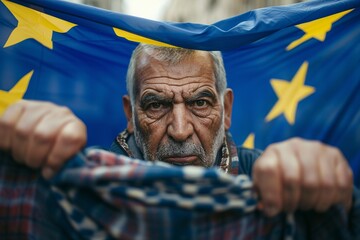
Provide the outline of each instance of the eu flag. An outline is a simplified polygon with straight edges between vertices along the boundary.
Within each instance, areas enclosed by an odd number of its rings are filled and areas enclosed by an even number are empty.
[[[128,63],[132,50],[141,42],[165,46],[174,46],[197,49],[222,51],[227,73],[228,83],[235,93],[232,133],[237,144],[263,149],[271,143],[297,136],[308,139],[316,139],[340,148],[348,160],[354,172],[356,185],[360,186],[360,22],[360,2],[356,0],[316,0],[287,6],[258,9],[211,25],[158,22],[58,0],[0,0],[0,115],[10,103],[22,99],[45,100],[68,106],[85,122],[88,128],[88,145],[109,146],[114,138],[127,125],[122,110],[121,96],[126,93],[125,78]]]

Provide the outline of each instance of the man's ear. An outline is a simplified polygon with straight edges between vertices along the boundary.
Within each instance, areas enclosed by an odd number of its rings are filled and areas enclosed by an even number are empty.
[[[229,88],[225,90],[224,99],[224,122],[225,130],[227,130],[230,128],[231,124],[232,111],[233,101],[233,91]]]
[[[123,101],[123,109],[127,119],[127,129],[129,133],[132,133],[133,131],[132,111],[132,108],[130,98],[128,95],[124,95],[122,99]]]

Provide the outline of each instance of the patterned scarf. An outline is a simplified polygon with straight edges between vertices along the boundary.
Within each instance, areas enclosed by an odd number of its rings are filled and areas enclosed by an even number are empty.
[[[66,213],[68,220],[76,231],[84,238],[91,239],[258,239],[272,235],[282,238],[290,239],[294,233],[294,227],[293,216],[280,215],[276,218],[268,219],[256,210],[257,199],[252,184],[247,175],[232,176],[217,168],[208,169],[194,166],[178,167],[160,162],[151,162],[134,159],[100,150],[90,150],[83,159],[78,159],[69,163],[64,171],[53,179],[53,190],[60,205]]]
[[[193,166],[177,167],[159,162],[148,162],[134,159],[97,149],[87,151],[85,155],[79,154],[65,165],[50,183],[41,178],[38,172],[13,162],[9,155],[0,151],[0,239],[34,239],[38,240],[87,239],[199,239],[316,239],[354,239],[360,231],[358,218],[360,206],[360,201],[355,200],[351,223],[347,224],[346,215],[334,207],[325,213],[319,214],[310,211],[293,215],[280,214],[269,219],[256,209],[257,202],[252,183],[246,175],[233,176],[215,168],[207,169]]]

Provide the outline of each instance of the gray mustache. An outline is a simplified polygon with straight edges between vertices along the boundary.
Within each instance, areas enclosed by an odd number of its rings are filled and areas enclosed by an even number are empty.
[[[205,157],[205,152],[202,146],[201,145],[197,145],[191,142],[176,142],[172,140],[169,140],[169,142],[159,146],[158,149],[156,158],[161,160],[161,159],[172,156],[180,156],[178,157],[192,155],[198,156],[202,161]]]

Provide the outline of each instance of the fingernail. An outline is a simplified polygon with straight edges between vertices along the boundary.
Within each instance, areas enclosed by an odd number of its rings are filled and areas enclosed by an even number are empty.
[[[278,208],[277,208],[273,206],[265,206],[264,209],[265,214],[270,217],[272,217],[276,215],[279,211]]]
[[[43,177],[46,179],[50,179],[54,174],[54,170],[48,167],[44,167],[46,168],[43,168],[42,173]]]

